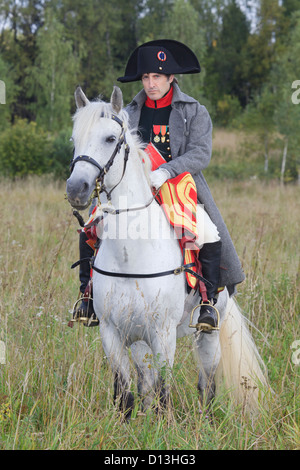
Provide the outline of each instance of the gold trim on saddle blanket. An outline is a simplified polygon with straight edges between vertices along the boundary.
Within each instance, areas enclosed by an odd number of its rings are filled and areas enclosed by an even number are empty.
[[[190,173],[186,172],[168,180],[162,186],[156,198],[162,207],[169,222],[174,229],[184,256],[184,263],[192,263],[198,260],[199,249],[195,243],[198,235],[197,228],[196,214],[197,202],[197,193],[195,183]],[[186,273],[187,281],[190,287],[195,288],[197,284],[197,278],[190,273]],[[197,274],[197,267],[193,267],[192,270]]]
[[[162,206],[168,220],[173,227],[177,235],[181,249],[184,253],[184,264],[191,263],[196,263],[192,270],[197,273],[199,247],[196,246],[195,241],[198,235],[197,230],[196,210],[197,206],[197,191],[195,183],[191,173],[185,172],[172,179],[167,180],[161,187],[156,199]],[[145,150],[151,162],[152,172],[161,166],[166,161],[154,145],[150,142]],[[186,273],[187,282],[191,288],[195,288],[198,282],[197,278],[189,273]]]

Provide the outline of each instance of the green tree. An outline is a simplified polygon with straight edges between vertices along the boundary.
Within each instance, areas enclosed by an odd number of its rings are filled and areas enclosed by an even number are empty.
[[[46,133],[37,127],[36,123],[29,123],[24,120],[17,120],[15,124],[0,134],[0,170],[1,174],[10,177],[22,177],[31,174],[41,174],[50,170],[48,157],[51,151],[51,142]]]
[[[190,0],[192,5],[198,14],[198,20],[201,26],[205,31],[205,35],[207,46],[210,47],[219,37],[222,27],[222,17],[224,10],[227,6],[229,0]]]
[[[272,0],[260,0],[259,7],[257,12],[256,29],[248,38],[247,46],[246,46],[241,66],[243,79],[248,82],[249,95],[249,99],[255,96],[259,93],[262,86],[268,81],[270,72],[278,54],[282,51],[283,41],[288,32],[288,23],[284,17],[284,10],[280,2]]]
[[[164,29],[169,13],[172,8],[173,4],[173,0],[145,0],[140,7],[140,17],[138,23],[138,29],[137,33],[139,42],[141,43],[157,39],[162,38]]]
[[[233,0],[224,8],[222,15],[222,23],[221,30],[218,37],[213,40],[209,47],[206,64],[207,70],[205,85],[210,100],[217,106],[218,101],[223,99],[224,95],[233,96],[237,97],[243,107],[247,103],[248,95],[248,80],[244,78],[241,66],[244,55],[244,49],[248,39],[250,28],[249,23],[245,15],[235,1]]]
[[[202,67],[200,75],[196,74],[188,75],[180,75],[177,77],[184,92],[188,93],[198,100],[203,101],[204,92],[203,89],[203,85],[205,74],[204,66],[202,60],[205,56],[206,52],[206,45],[203,28],[199,25],[199,15],[192,5],[184,0],[175,0],[174,4],[168,13],[160,35],[160,37],[165,37],[182,42],[191,48],[197,57]]]
[[[239,126],[247,131],[254,131],[263,154],[264,158],[264,173],[268,174],[269,170],[270,152],[270,148],[276,128],[274,120],[274,116],[276,104],[276,97],[272,85],[268,82],[262,89],[260,93],[255,98],[247,107],[242,118],[239,121]]]
[[[50,131],[56,131],[69,124],[68,118],[70,114],[73,101],[73,91],[76,85],[77,81],[78,59],[73,55],[72,43],[65,38],[64,27],[57,19],[54,14],[53,10],[49,9],[46,11],[45,24],[39,31],[37,37],[37,57],[35,61],[34,66],[27,70],[28,76],[28,86],[35,101],[32,107],[38,123]]]
[[[286,16],[290,16],[294,14],[295,12],[300,10],[300,0],[282,0],[282,6],[284,10],[284,13]]]
[[[285,40],[281,39],[276,51],[276,56],[272,57],[272,66],[266,82],[260,88],[255,97],[247,107],[241,123],[244,128],[254,130],[263,149],[264,157],[264,171],[268,173],[270,166],[273,173],[279,177],[282,183],[289,180],[299,179],[300,171],[300,160],[298,154],[300,142],[299,129],[300,111],[300,13],[291,15],[289,23],[291,28]],[[276,146],[280,145],[282,150],[280,161],[269,160],[269,145],[277,142]]]
[[[4,81],[5,87],[5,104],[0,106],[0,131],[9,126],[10,124],[11,116],[13,112],[13,108],[17,93],[18,89],[15,83],[13,72],[10,67],[3,59],[0,52],[0,80]]]
[[[10,65],[10,72],[14,77],[14,81],[17,91],[14,101],[11,105],[11,110],[12,114],[11,118],[12,122],[17,116],[25,118],[32,119],[27,91],[27,76],[26,71],[34,64],[36,53],[36,36],[38,31],[42,24],[43,18],[44,0],[23,0],[20,2],[13,0],[0,0],[1,21],[0,24],[0,52],[4,61]]]
[[[75,54],[80,58],[80,68],[78,76],[78,82],[89,97],[95,97],[100,93],[104,98],[108,98],[111,94],[113,86],[116,82],[117,77],[123,74],[128,57],[137,44],[136,35],[136,28],[138,4],[137,0],[130,0],[123,2],[116,0],[72,0],[52,0],[51,4],[55,5],[57,16],[64,25],[66,37],[72,42]]]
[[[270,76],[270,80],[274,87],[276,98],[276,105],[274,115],[275,122],[278,131],[283,137],[283,147],[281,169],[281,182],[287,177],[300,179],[300,159],[299,155],[300,137],[299,131],[300,113],[300,104],[293,88],[293,83],[300,79],[300,11],[293,16],[295,26],[288,37],[285,51],[279,55],[274,65]],[[289,175],[285,175],[288,170]]]

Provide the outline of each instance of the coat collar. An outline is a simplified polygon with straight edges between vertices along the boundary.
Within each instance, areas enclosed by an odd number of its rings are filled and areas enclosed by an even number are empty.
[[[173,106],[176,103],[195,103],[198,101],[183,92],[182,92],[176,82],[174,82],[173,87],[173,97],[171,105]],[[131,105],[136,105],[140,108],[142,107],[145,102],[147,98],[147,96],[143,88],[134,98],[131,103]]]
[[[169,90],[163,97],[158,100],[154,100],[150,99],[147,95],[147,98],[145,102],[146,107],[153,108],[157,109],[160,108],[166,107],[171,105],[173,96],[173,86],[171,86]]]

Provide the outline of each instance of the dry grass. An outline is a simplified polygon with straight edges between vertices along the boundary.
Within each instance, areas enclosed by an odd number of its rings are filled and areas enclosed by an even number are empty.
[[[5,363],[0,364],[0,449],[159,449],[300,449],[299,416],[299,364],[295,363],[292,346],[296,340],[300,340],[299,321],[299,264],[300,188],[295,186],[279,187],[275,184],[266,185],[257,181],[212,183],[212,191],[226,221],[243,264],[247,278],[239,290],[238,300],[244,311],[261,333],[253,329],[253,334],[268,368],[271,384],[275,395],[270,397],[270,410],[261,410],[260,421],[253,423],[244,419],[240,410],[234,409],[225,395],[218,398],[213,408],[214,422],[210,423],[199,411],[196,387],[197,373],[193,364],[188,341],[179,341],[174,373],[173,394],[174,408],[161,418],[151,414],[141,416],[137,407],[131,424],[122,424],[112,401],[112,377],[101,348],[101,343],[97,329],[68,328],[69,313],[78,291],[77,272],[71,271],[70,266],[78,257],[77,223],[64,197],[64,186],[43,179],[35,178],[18,183],[1,182],[0,213],[3,225],[0,235],[1,256],[0,339],[5,346]]]
[[[236,153],[241,145],[245,138],[245,134],[243,132],[231,131],[224,129],[220,128],[216,128],[213,132],[213,149],[217,152],[221,152],[225,150],[232,153]]]

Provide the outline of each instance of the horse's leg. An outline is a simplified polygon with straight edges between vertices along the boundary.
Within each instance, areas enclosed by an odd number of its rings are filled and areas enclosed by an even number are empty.
[[[215,394],[215,373],[219,363],[221,355],[219,336],[219,331],[215,331],[210,334],[202,333],[197,333],[195,341],[195,350],[197,361],[200,367],[198,382],[198,388],[200,396],[201,405],[204,407],[209,405]]]
[[[118,331],[112,326],[102,323],[101,322],[100,330],[103,348],[114,373],[114,401],[119,400],[120,404],[120,410],[124,413],[127,420],[130,419],[134,404],[134,400],[133,395],[130,390],[131,379],[130,378],[130,362],[127,350],[125,346],[122,342]]]
[[[154,391],[156,379],[155,376],[157,375],[155,370],[153,366],[153,355],[151,350],[147,344],[143,341],[138,341],[131,345],[131,352],[133,361],[134,361],[138,376],[137,386],[138,390],[138,393],[142,400],[144,410],[150,408],[153,403],[154,397]]]
[[[153,361],[154,367],[158,372],[155,383],[155,387],[158,398],[159,396],[159,401],[162,408],[166,408],[169,403],[170,385],[171,373],[173,365],[176,348],[176,326],[172,327],[170,326],[160,331],[156,331],[156,334],[151,343],[151,347],[153,354]]]
[[[119,399],[120,407],[120,411],[125,414],[125,419],[129,421],[134,405],[134,398],[132,393],[129,389],[129,382],[124,378],[124,374],[119,370],[115,372],[114,383],[114,400],[115,404]]]

